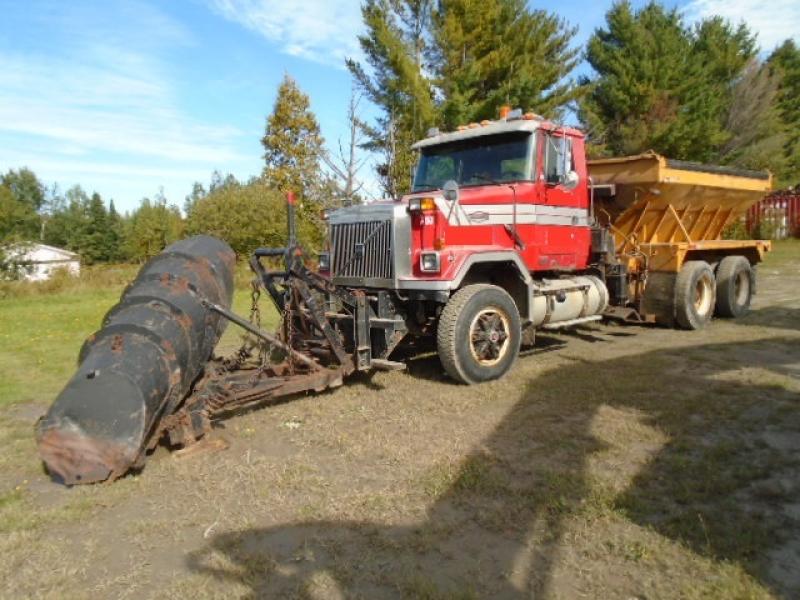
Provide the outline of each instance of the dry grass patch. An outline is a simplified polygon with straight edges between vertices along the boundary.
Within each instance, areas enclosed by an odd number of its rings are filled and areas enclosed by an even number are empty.
[[[800,273],[796,246],[780,245],[761,272],[762,283],[753,314],[740,321],[717,321],[703,333],[596,325],[573,333],[541,335],[539,344],[500,382],[467,388],[446,381],[434,356],[411,360],[408,373],[383,373],[361,378],[331,393],[311,395],[226,420],[214,434],[231,442],[227,451],[181,458],[157,449],[143,472],[112,484],[66,490],[47,483],[33,452],[31,407],[47,405],[59,370],[70,371],[83,334],[95,326],[102,312],[98,295],[54,295],[66,323],[84,313],[89,321],[53,343],[51,376],[25,378],[26,405],[0,385],[0,445],[0,597],[335,598],[790,598],[800,594],[793,572],[800,572],[800,556],[792,545],[800,536],[800,514],[792,509],[800,492],[800,414],[797,409],[800,372]],[[14,314],[21,307],[0,301],[0,321],[23,323],[13,336],[38,335],[38,325]],[[5,364],[12,370],[40,347],[28,345]],[[222,344],[226,351],[238,345],[238,333],[230,328]],[[51,311],[51,306],[31,296],[30,311]],[[247,292],[237,295],[237,310],[247,312]]]

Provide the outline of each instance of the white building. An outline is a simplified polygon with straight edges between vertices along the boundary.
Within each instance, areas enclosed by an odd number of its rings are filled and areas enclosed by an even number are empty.
[[[12,249],[9,253],[17,263],[25,266],[25,273],[23,279],[30,281],[43,281],[49,279],[56,269],[65,269],[72,275],[76,276],[80,274],[80,258],[78,254],[70,251],[42,244],[37,243],[28,245],[16,252]]]

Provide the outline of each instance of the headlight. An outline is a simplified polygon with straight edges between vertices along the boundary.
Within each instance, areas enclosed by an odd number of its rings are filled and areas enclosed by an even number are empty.
[[[425,252],[420,255],[420,269],[424,272],[440,272],[440,257],[438,252]]]
[[[330,271],[331,263],[330,257],[330,253],[325,252],[319,254],[318,260],[319,266],[319,271],[328,272]]]

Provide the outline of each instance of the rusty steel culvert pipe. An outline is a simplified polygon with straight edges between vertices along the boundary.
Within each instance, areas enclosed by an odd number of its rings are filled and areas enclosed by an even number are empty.
[[[80,352],[78,370],[36,426],[36,436],[40,455],[50,475],[68,485],[98,482],[119,477],[138,464],[149,447],[157,441],[159,419],[175,410],[184,398],[210,358],[227,322],[202,304],[206,300],[230,309],[232,298],[235,254],[226,243],[209,236],[196,236],[173,244],[143,266],[135,280],[125,289],[118,304],[105,316],[101,329],[87,339]]]

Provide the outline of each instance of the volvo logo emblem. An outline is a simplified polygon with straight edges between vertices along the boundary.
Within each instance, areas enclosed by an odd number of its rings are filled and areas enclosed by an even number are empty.
[[[479,211],[469,213],[468,217],[471,222],[483,222],[489,220],[489,215],[487,212]]]
[[[365,243],[356,243],[354,246],[354,260],[360,260],[364,257],[365,251]]]

